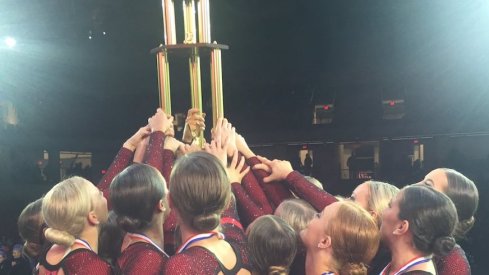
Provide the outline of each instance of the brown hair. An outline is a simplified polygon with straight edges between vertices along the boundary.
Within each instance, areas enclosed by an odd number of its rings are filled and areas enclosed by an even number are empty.
[[[474,216],[478,207],[479,199],[479,195],[478,190],[474,182],[456,170],[446,168],[442,168],[446,175],[448,182],[448,186],[445,193],[452,201],[457,209],[458,221],[454,234],[456,238],[460,239],[464,238],[465,234],[472,228],[475,222]]]
[[[258,218],[250,225],[247,232],[248,244],[252,266],[254,267],[254,274],[260,274],[275,275],[288,274],[289,268],[293,261],[297,251],[298,241],[298,235],[294,229],[278,216],[266,215]]]
[[[139,232],[148,228],[153,222],[153,218],[155,211],[155,207],[159,204],[160,200],[166,201],[167,191],[165,187],[166,183],[164,179],[158,170],[146,164],[132,164],[116,176],[112,182],[110,188],[110,196],[114,212],[118,215],[116,219],[118,225],[127,232]]]
[[[17,223],[19,234],[25,242],[24,247],[24,252],[31,257],[37,257],[41,251],[41,247],[44,243],[45,240],[43,231],[45,227],[44,220],[42,216],[41,210],[42,206],[42,198],[28,204],[23,210],[19,216]]]
[[[317,212],[309,203],[304,200],[300,199],[287,199],[280,204],[275,211],[275,215],[279,216],[281,218],[285,221],[298,233],[302,230],[306,228],[309,223],[314,217]]]
[[[402,195],[399,204],[399,219],[409,221],[409,230],[412,234],[414,247],[421,252],[428,254],[434,253],[441,256],[448,254],[454,247],[455,241],[452,235],[458,220],[457,217],[457,212],[453,203],[446,195],[428,186],[419,186],[413,185],[402,188]]]
[[[182,157],[177,161],[171,174],[170,183],[170,197],[173,204],[185,224],[198,232],[209,231],[214,229],[219,226],[220,220],[220,216],[229,203],[231,198],[231,190],[225,169],[216,157],[206,152],[195,152]]]
[[[346,274],[367,274],[367,264],[371,261],[377,252],[380,240],[380,233],[376,223],[370,214],[356,203],[349,201],[336,202],[340,204],[336,214],[327,225],[325,233],[331,237],[332,243],[333,255],[341,275]]]

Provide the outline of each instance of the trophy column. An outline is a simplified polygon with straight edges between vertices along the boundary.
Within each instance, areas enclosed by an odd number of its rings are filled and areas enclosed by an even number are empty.
[[[169,55],[174,54],[184,54],[188,56],[189,63],[190,85],[191,102],[192,108],[196,108],[202,111],[202,93],[200,59],[200,54],[210,54],[210,60],[211,90],[212,98],[212,111],[213,125],[216,125],[217,119],[224,116],[222,82],[222,73],[221,50],[230,48],[228,46],[211,42],[210,11],[210,4],[209,0],[197,0],[197,14],[198,28],[196,25],[196,4],[195,0],[182,0],[184,23],[185,37],[182,44],[176,43],[175,27],[174,0],[162,0],[164,29],[165,33],[164,35],[165,45],[161,45],[150,52],[157,54],[158,79],[160,96],[160,105],[166,113],[171,114],[170,80],[169,69]],[[199,142],[202,146],[204,141],[202,129],[195,129],[192,134]]]

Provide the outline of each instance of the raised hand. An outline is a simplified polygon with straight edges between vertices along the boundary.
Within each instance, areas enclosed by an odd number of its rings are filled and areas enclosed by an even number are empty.
[[[124,141],[123,147],[124,147],[132,151],[134,151],[144,138],[148,136],[151,132],[149,125],[147,125],[142,127],[135,133],[125,142]]]
[[[187,145],[189,144],[181,144],[183,145],[179,147],[180,152],[184,155],[187,154],[194,152],[200,151],[202,150],[200,146],[197,144]]]
[[[158,108],[156,113],[150,118],[148,120],[148,124],[151,129],[151,132],[160,131],[164,133],[166,133],[173,125],[173,117],[166,114],[165,114],[161,108]]]
[[[188,110],[188,111],[184,129],[183,136],[182,140],[187,143],[191,143],[193,139],[197,136],[197,134],[205,130],[205,113],[201,113],[200,109],[195,108]]]
[[[247,167],[243,172],[242,170],[244,166],[245,162],[244,156],[238,164],[239,152],[236,150],[233,155],[231,163],[226,167],[226,170],[230,183],[235,183],[233,182],[241,183],[242,180],[245,175],[249,172],[250,168],[251,167]]]
[[[269,182],[276,181],[285,180],[287,177],[293,170],[292,166],[289,161],[280,160],[276,160],[271,161],[266,158],[259,156],[256,157],[263,163],[257,164],[252,169],[261,169],[271,173],[271,174],[262,180],[267,183]]]
[[[184,144],[176,139],[172,136],[166,136],[165,138],[164,145],[164,149],[170,150],[174,153],[182,147],[183,147]]]
[[[149,143],[149,139],[151,139],[147,136],[146,135],[139,143],[136,148],[134,153],[133,160],[134,163],[143,163],[144,156],[148,145]]]
[[[236,132],[234,127],[232,127],[232,124],[228,122],[228,120],[224,118],[219,118],[217,123],[215,127],[211,130],[212,139],[216,139],[220,136],[221,140],[224,141],[228,142],[227,153],[228,157],[231,157],[237,149],[236,146]]]
[[[241,153],[248,159],[255,156],[254,152],[250,149],[246,141],[242,135],[236,134],[236,140],[235,138],[236,143],[236,147],[239,152]]]
[[[222,142],[221,137],[220,135],[218,136],[212,140],[210,144],[206,143],[204,146],[205,151],[215,156],[220,160],[224,167],[228,166],[227,165],[227,152],[228,142],[227,140],[223,141]]]

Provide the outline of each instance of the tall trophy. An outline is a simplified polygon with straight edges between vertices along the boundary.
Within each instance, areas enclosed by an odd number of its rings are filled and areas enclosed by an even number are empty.
[[[198,108],[202,113],[202,94],[201,83],[200,54],[210,54],[210,68],[212,103],[212,113],[213,125],[215,126],[218,118],[224,116],[223,103],[222,80],[221,50],[229,49],[229,46],[211,42],[210,13],[210,9],[209,0],[181,0],[183,5],[184,30],[185,30],[184,40],[182,44],[177,43],[175,28],[175,9],[174,4],[175,0],[162,0],[164,31],[164,43],[150,52],[156,54],[157,61],[158,79],[160,106],[166,114],[171,114],[171,96],[170,89],[169,54],[184,54],[188,56],[189,63],[191,102],[192,108]],[[203,129],[191,129],[193,135],[202,146],[204,141],[203,134]],[[197,16],[198,34],[196,23],[196,4],[197,6]]]

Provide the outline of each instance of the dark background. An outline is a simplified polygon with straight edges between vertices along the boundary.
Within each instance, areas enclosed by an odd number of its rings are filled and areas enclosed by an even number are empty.
[[[489,2],[482,0],[467,1],[453,0],[302,0],[246,0],[211,0],[212,39],[231,47],[222,53],[225,114],[260,154],[293,160],[303,143],[314,149],[315,163],[313,175],[319,178],[331,193],[347,195],[360,181],[341,181],[339,175],[337,146],[340,142],[381,141],[381,160],[386,164],[375,177],[401,186],[421,179],[431,168],[445,166],[457,169],[474,179],[482,195],[477,224],[463,247],[469,252],[475,274],[483,274],[489,260],[483,250],[487,244],[487,198],[489,122]],[[17,126],[0,129],[0,168],[6,167],[0,177],[1,216],[6,218],[1,226],[2,235],[15,233],[15,218],[26,203],[38,197],[51,186],[11,175],[27,174],[15,165],[19,152],[50,150],[78,150],[94,152],[94,181],[101,175],[97,172],[107,167],[123,140],[146,122],[158,106],[158,96],[155,57],[148,52],[163,42],[163,27],[161,15],[161,0],[0,0],[0,43],[7,36],[16,37],[17,45],[11,50],[0,44],[0,99],[13,102],[20,120]],[[173,56],[170,65],[173,112],[186,112],[190,104],[187,60]],[[426,144],[426,162],[422,172],[414,174],[392,162],[415,138]],[[406,114],[402,120],[388,121],[382,119],[382,99],[404,98]],[[333,102],[335,106],[333,122],[329,125],[312,125],[313,105]],[[202,56],[202,73],[205,111],[211,115],[207,58]],[[178,42],[183,41],[183,25],[180,0],[176,2]]]

